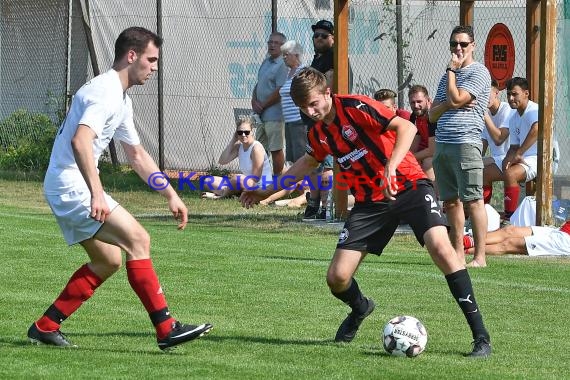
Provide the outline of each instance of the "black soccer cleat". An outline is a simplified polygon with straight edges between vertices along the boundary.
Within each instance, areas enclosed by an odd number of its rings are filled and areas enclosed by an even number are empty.
[[[207,323],[199,325],[191,325],[183,324],[177,321],[173,323],[173,328],[171,332],[163,339],[157,340],[159,348],[164,351],[186,342],[199,338],[208,333],[213,329],[213,325]]]
[[[373,312],[375,308],[375,302],[371,299],[367,298],[368,304],[367,310],[362,314],[352,311],[341,324],[336,334],[335,338],[335,342],[351,342],[354,338],[363,320]]]
[[[68,340],[62,332],[58,330],[50,332],[43,332],[38,329],[34,322],[30,327],[28,331],[27,335],[31,343],[39,345],[42,344],[51,345],[64,348],[66,347],[73,348],[77,347]]]
[[[490,356],[492,351],[490,342],[488,338],[483,336],[476,338],[473,342],[473,351],[465,356],[476,358],[486,358]]]

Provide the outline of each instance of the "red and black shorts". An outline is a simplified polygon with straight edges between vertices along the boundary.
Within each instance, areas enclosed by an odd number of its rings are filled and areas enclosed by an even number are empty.
[[[398,194],[395,201],[387,201],[363,203],[356,203],[351,212],[339,236],[339,240],[337,244],[337,249],[345,249],[371,253],[380,255],[401,222],[408,223],[413,231],[419,243],[423,246],[424,242],[423,237],[426,231],[435,226],[446,226],[447,224],[437,200],[432,183],[428,180],[419,180],[415,188],[406,190]]]

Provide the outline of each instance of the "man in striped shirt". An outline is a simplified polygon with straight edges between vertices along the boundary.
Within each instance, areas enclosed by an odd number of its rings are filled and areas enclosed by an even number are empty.
[[[437,122],[436,135],[436,146],[433,163],[440,199],[444,201],[444,206],[450,227],[450,239],[461,262],[466,262],[462,243],[465,223],[465,212],[470,216],[475,242],[475,252],[471,267],[486,267],[485,252],[485,240],[487,229],[487,217],[483,200],[483,167],[481,133],[485,126],[484,119],[489,100],[491,78],[488,70],[484,65],[474,60],[473,53],[475,46],[473,31],[470,26],[458,26],[453,29],[450,39],[450,47],[451,57],[445,73],[440,80],[433,104],[429,112],[429,122]]]
[[[434,262],[444,274],[451,292],[464,314],[471,329],[474,341],[473,350],[467,355],[473,357],[488,357],[491,353],[490,339],[474,295],[469,275],[464,265],[458,258],[448,238],[446,226],[431,183],[409,149],[416,133],[416,127],[408,121],[397,116],[381,103],[363,95],[333,95],[323,74],[310,67],[300,71],[292,81],[291,96],[302,112],[311,118],[315,123],[308,133],[307,153],[290,168],[285,175],[276,179],[272,190],[241,193],[241,202],[247,208],[283,187],[286,175],[293,184],[304,178],[328,155],[335,157],[339,165],[340,173],[335,180],[336,186],[350,189],[355,198],[355,204],[340,234],[336,249],[327,273],[327,283],[333,295],[351,308],[351,312],[338,328],[335,338],[336,342],[349,342],[353,340],[362,322],[375,309],[375,303],[361,292],[354,276],[360,264],[369,253],[380,255],[392,237],[401,220],[406,220],[410,225],[419,243],[425,245]]]

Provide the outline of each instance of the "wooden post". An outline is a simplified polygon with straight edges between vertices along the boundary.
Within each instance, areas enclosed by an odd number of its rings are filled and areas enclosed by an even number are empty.
[[[538,168],[536,200],[537,204],[536,225],[542,225],[552,224],[553,217],[551,208],[553,191],[552,164],[552,145],[554,118],[554,106],[556,79],[556,29],[557,19],[556,0],[541,0],[541,15],[540,52],[538,101],[539,107],[539,128],[537,145],[538,151]]]
[[[541,14],[540,0],[527,0],[526,9],[526,78],[529,84],[529,98],[534,101],[537,102],[539,98],[539,77],[540,55],[540,46]]]
[[[349,90],[348,75],[349,71],[348,54],[348,42],[349,0],[334,0],[334,16],[335,34],[334,57],[334,78],[333,91],[337,94],[347,94]],[[335,205],[335,219],[345,220],[348,214],[347,208],[348,202],[348,195],[346,190],[339,190],[336,186],[333,178],[333,198]],[[338,164],[335,161],[334,168],[335,178],[339,171]]]
[[[460,3],[460,16],[459,25],[466,26],[473,26],[474,6],[474,0],[461,0]]]

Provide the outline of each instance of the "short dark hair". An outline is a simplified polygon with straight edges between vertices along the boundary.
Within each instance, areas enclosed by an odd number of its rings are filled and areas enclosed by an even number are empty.
[[[470,38],[471,42],[475,41],[474,40],[474,35],[472,26],[468,25],[461,25],[453,28],[450,38],[454,35],[457,34],[467,34]]]
[[[373,98],[378,101],[381,101],[389,99],[394,99],[398,96],[397,95],[393,90],[387,89],[380,89],[374,93]]]
[[[124,57],[129,50],[134,50],[137,54],[141,54],[147,48],[148,44],[152,41],[156,47],[160,48],[162,44],[163,39],[153,32],[147,29],[140,27],[131,27],[122,31],[115,42],[115,57],[114,61],[117,62]]]
[[[492,79],[491,83],[491,87],[497,88],[497,89],[499,88],[498,81],[494,79]]]
[[[529,88],[528,82],[526,78],[518,77],[514,77],[507,80],[506,85],[507,90],[512,90],[514,86],[518,86],[523,90],[528,90]]]
[[[429,94],[427,89],[425,86],[417,84],[410,87],[408,93],[408,97],[412,96],[413,94],[420,93],[424,93],[426,97],[429,97]]]

